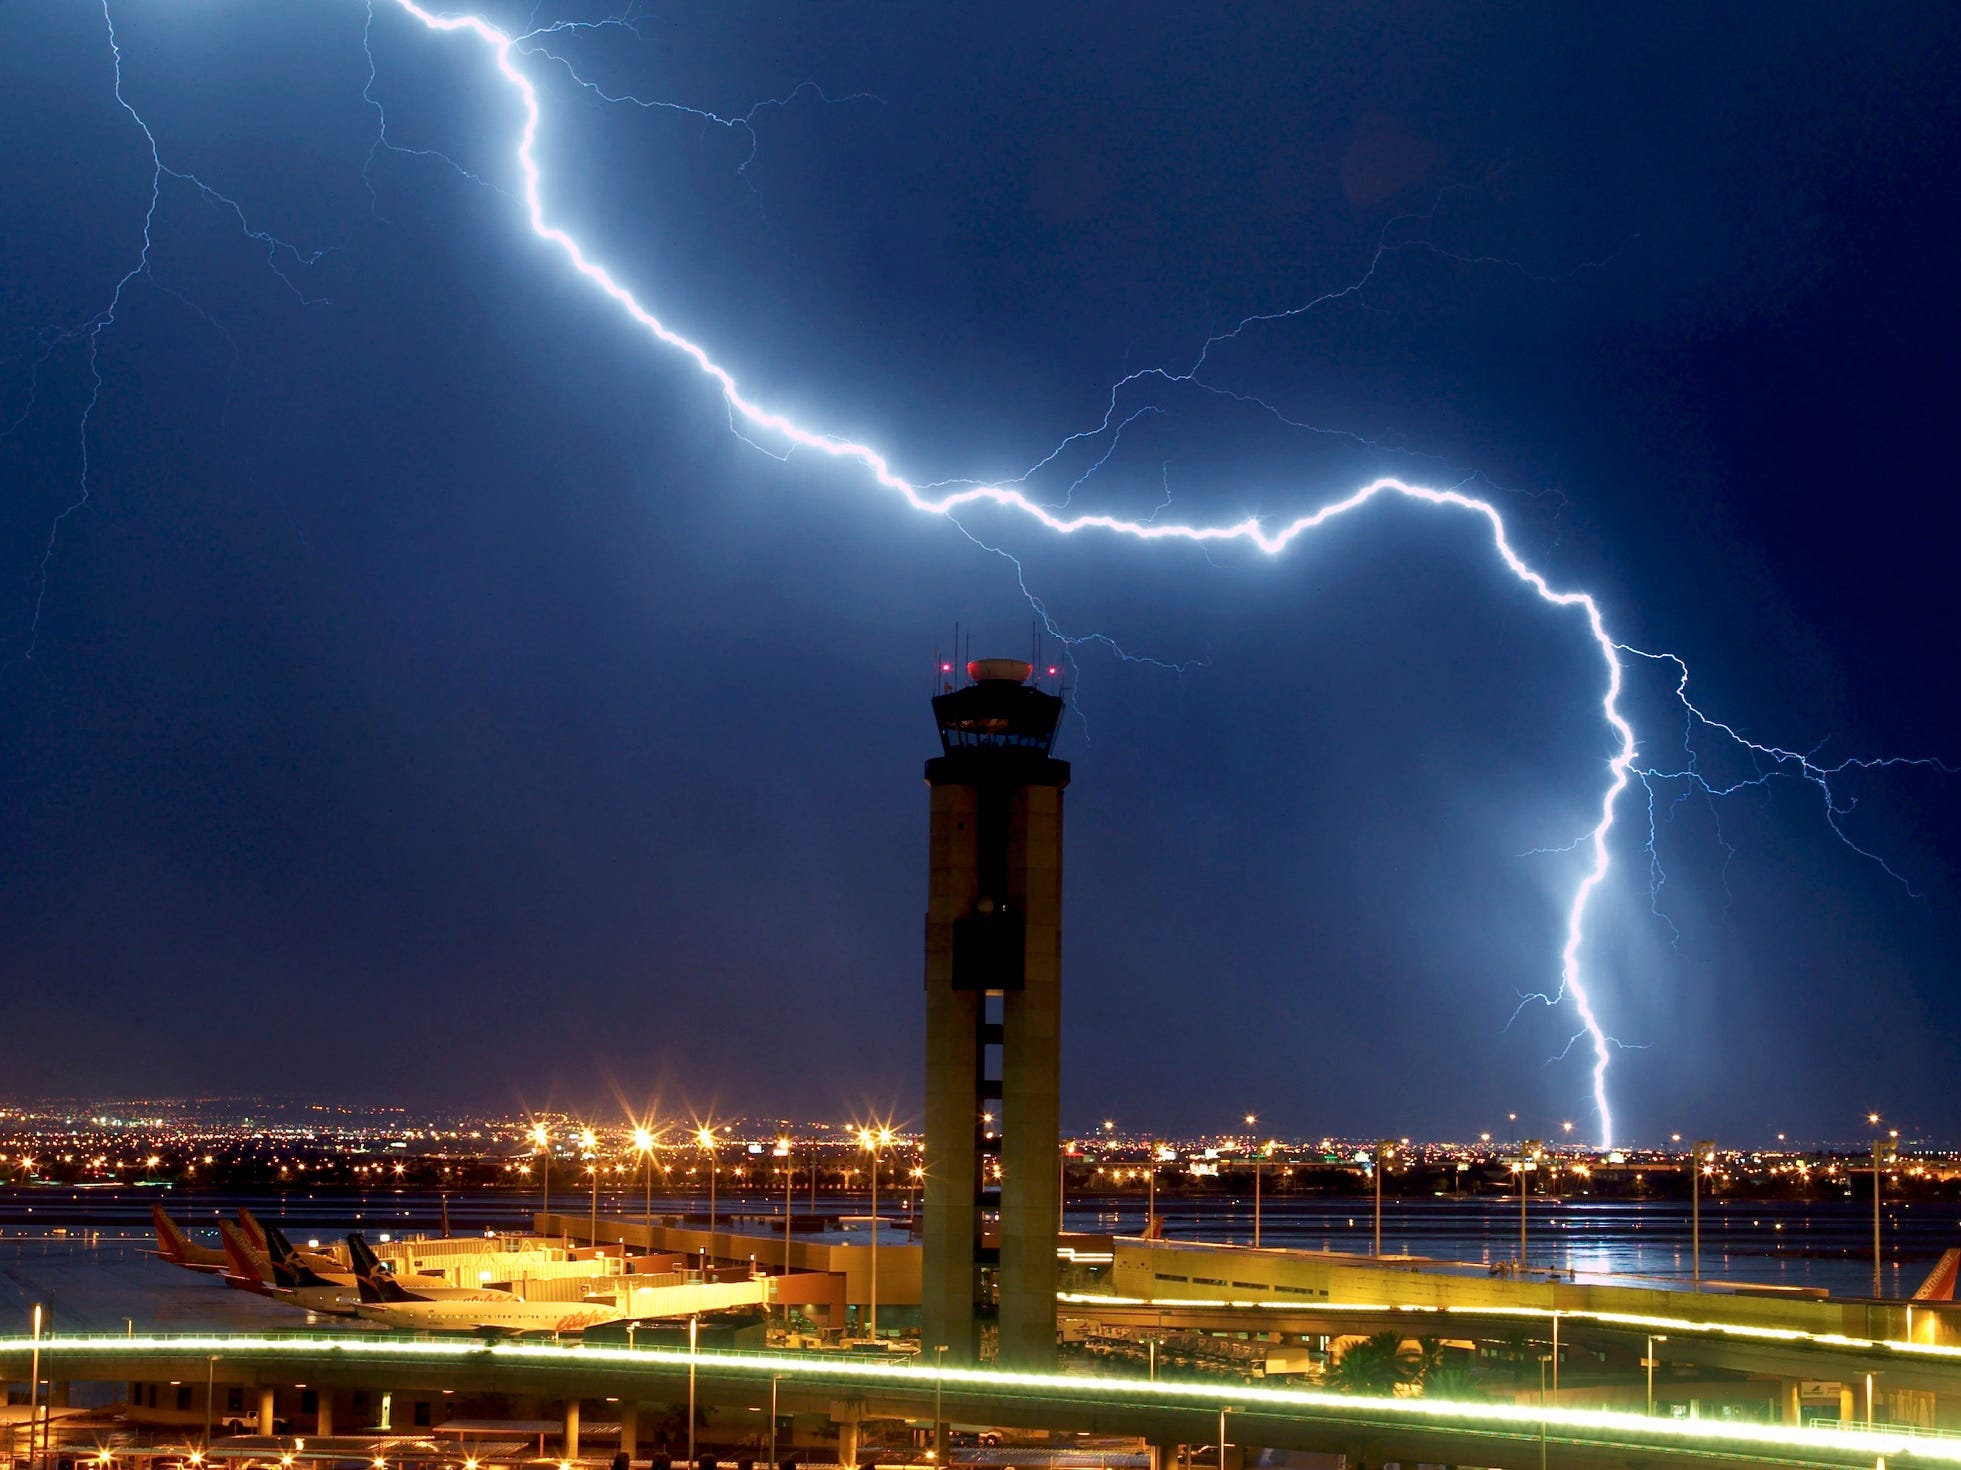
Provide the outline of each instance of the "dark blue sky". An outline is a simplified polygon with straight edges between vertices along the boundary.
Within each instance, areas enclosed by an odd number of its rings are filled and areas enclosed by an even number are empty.
[[[625,320],[524,227],[511,155],[519,114],[475,41],[435,35],[375,0],[370,89],[360,3],[113,0],[126,91],[169,165],[235,200],[268,248],[186,179],[163,177],[149,260],[99,334],[88,331],[139,252],[151,177],[144,135],[118,103],[105,18],[88,5],[0,10],[0,556],[0,968],[11,1092],[271,1091],[423,1101],[639,1102],[823,1117],[915,1105],[930,661],[958,618],[987,651],[1028,646],[1031,590],[1076,646],[1069,792],[1067,1117],[1200,1130],[1257,1110],[1276,1132],[1448,1134],[1595,1125],[1571,1008],[1513,1007],[1554,982],[1575,854],[1607,774],[1600,663],[1580,620],[1525,593],[1464,515],[1384,503],[1275,556],[1050,534],[1005,514],[923,516],[849,466],[771,457],[735,437],[712,385]],[[1103,417],[1125,373],[1190,369],[1209,335],[1341,294],[1213,346],[1197,384],[1142,379],[1114,399],[1123,434],[1076,442],[1029,485],[1077,507],[1198,522],[1297,514],[1382,473],[1487,495],[1552,583],[1595,593],[1617,638],[1687,659],[1702,708],[1755,739],[1808,750],[1957,757],[1953,471],[1961,49],[1944,8],[1124,7],[672,7],[549,43],[597,87],[729,117],[815,84],[735,128],[677,108],[606,104],[540,55],[548,207],[633,289],[776,409],[878,446],[914,481],[1015,476]],[[1921,1134],[1954,1138],[1961,786],[1936,772],[1847,776],[1841,827],[1905,883],[1834,838],[1815,788],[1786,780],[1716,803],[1655,784],[1661,891],[1652,909],[1642,787],[1628,794],[1584,957],[1603,1022],[1625,1042],[1609,1082],[1623,1135],[1851,1136],[1873,1106]],[[1627,696],[1647,760],[1674,763],[1684,727],[1662,668],[1644,667]],[[1705,738],[1712,781],[1748,772]]]

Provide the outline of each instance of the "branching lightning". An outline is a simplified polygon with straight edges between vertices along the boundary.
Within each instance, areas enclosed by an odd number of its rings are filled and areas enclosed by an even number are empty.
[[[538,90],[519,64],[520,41],[476,15],[438,15],[412,0],[393,0],[403,11],[434,32],[470,34],[486,46],[522,105],[523,123],[516,153],[531,230],[561,251],[571,266],[661,343],[683,355],[717,386],[734,419],[785,446],[855,463],[878,485],[919,511],[950,517],[969,507],[990,507],[1020,515],[1061,536],[1096,531],[1143,541],[1174,541],[1197,545],[1244,541],[1269,554],[1382,497],[1397,497],[1465,515],[1484,526],[1501,561],[1513,575],[1551,606],[1578,611],[1601,657],[1605,682],[1600,711],[1616,741],[1597,820],[1587,841],[1590,861],[1570,901],[1555,1001],[1570,998],[1593,1049],[1592,1088],[1603,1144],[1612,1138],[1613,1120],[1605,1083],[1612,1053],[1580,968],[1587,908],[1611,868],[1610,835],[1637,756],[1636,734],[1619,707],[1624,674],[1618,648],[1592,595],[1554,587],[1514,549],[1501,516],[1490,502],[1453,489],[1437,489],[1387,477],[1375,480],[1341,498],[1273,527],[1252,516],[1222,525],[1200,525],[1049,508],[1012,484],[966,486],[936,492],[904,479],[882,452],[867,444],[813,431],[745,395],[733,375],[702,346],[667,325],[588,253],[575,237],[548,217],[535,147],[543,116]]]
[[[1100,423],[1070,435],[1022,474],[1006,480],[913,482],[873,445],[808,428],[749,396],[709,350],[660,319],[549,215],[535,149],[544,120],[540,92],[525,63],[562,69],[577,85],[609,100],[687,112],[717,126],[748,132],[753,150],[755,113],[729,117],[601,89],[548,44],[568,31],[632,26],[630,16],[505,31],[477,14],[439,14],[415,0],[386,0],[431,33],[469,37],[485,49],[523,116],[514,153],[520,187],[517,197],[532,231],[648,335],[689,362],[720,392],[735,433],[780,459],[800,451],[855,465],[879,489],[912,510],[948,519],[979,546],[1010,559],[1023,591],[1051,630],[1061,635],[1010,553],[975,534],[961,518],[969,510],[1000,512],[1062,537],[1094,533],[1141,542],[1170,542],[1199,548],[1243,544],[1270,555],[1379,500],[1396,499],[1428,507],[1482,531],[1504,569],[1545,605],[1574,615],[1599,658],[1599,712],[1612,740],[1593,825],[1570,846],[1586,863],[1567,904],[1557,986],[1520,1002],[1571,1003],[1580,1024],[1566,1048],[1585,1042],[1591,1054],[1591,1086],[1603,1148],[1613,1140],[1614,1122],[1605,1081],[1617,1042],[1603,1029],[1582,960],[1590,906],[1612,869],[1612,847],[1621,799],[1637,780],[1648,793],[1650,897],[1658,915],[1662,872],[1654,841],[1656,789],[1667,782],[1712,799],[1791,777],[1810,783],[1821,795],[1827,823],[1841,840],[1905,885],[1902,876],[1850,838],[1841,822],[1853,805],[1833,790],[1833,778],[1851,772],[1939,762],[1903,758],[1820,761],[1815,754],[1759,743],[1703,713],[1688,697],[1688,668],[1678,657],[1631,647],[1613,637],[1600,604],[1587,592],[1556,586],[1519,553],[1495,504],[1458,484],[1435,487],[1395,477],[1381,477],[1290,519],[1270,521],[1254,515],[1213,525],[1166,519],[1170,496],[1143,519],[1073,508],[1074,492],[1109,463],[1126,428],[1158,407],[1122,408],[1125,390],[1147,380],[1197,389],[1255,407],[1292,427],[1388,449],[1362,437],[1298,422],[1267,402],[1201,377],[1216,348],[1257,326],[1286,322],[1339,299],[1361,300],[1382,261],[1404,249],[1449,255],[1428,241],[1393,240],[1391,228],[1417,216],[1400,216],[1385,228],[1366,273],[1348,285],[1286,310],[1254,314],[1207,338],[1188,369],[1146,368],[1125,374],[1113,385]],[[65,340],[86,340],[92,393],[82,418],[83,466],[79,497],[57,518],[40,565],[41,593],[61,522],[88,498],[87,432],[102,386],[96,351],[130,284],[148,274],[153,223],[164,178],[181,179],[236,213],[241,229],[266,245],[275,271],[287,250],[303,265],[316,259],[252,228],[239,206],[190,175],[165,167],[150,129],[123,95],[120,53],[111,21],[109,42],[116,59],[116,99],[143,132],[154,168],[141,252],[103,310],[60,340],[46,341],[42,362]],[[1645,760],[1623,703],[1629,660],[1670,664],[1687,726],[1684,761],[1670,768]],[[1072,447],[1107,438],[1105,450],[1053,504],[1036,496],[1029,482]],[[1752,775],[1732,781],[1709,780],[1697,763],[1696,735],[1729,742],[1749,755]],[[485,182],[444,155],[390,142],[376,91],[370,32],[376,0],[369,0],[363,43],[371,69],[363,95],[382,120],[368,164],[384,149],[436,157],[475,182]],[[808,84],[758,107],[783,106],[812,89]]]
[[[73,327],[44,330],[38,337],[40,350],[31,367],[27,397],[21,412],[0,431],[0,443],[14,436],[36,412],[41,373],[61,348],[82,343],[88,392],[77,422],[79,469],[74,496],[53,518],[36,568],[27,642],[22,658],[33,659],[51,570],[64,523],[90,503],[92,491],[90,432],[104,389],[100,355],[103,336],[117,321],[129,289],[143,281],[188,308],[231,343],[230,333],[197,303],[156,278],[152,266],[155,225],[166,179],[190,186],[206,204],[218,207],[231,216],[244,236],[265,248],[267,266],[304,306],[323,305],[326,298],[310,296],[281,263],[303,268],[313,266],[330,253],[330,249],[305,250],[251,223],[242,205],[195,174],[166,165],[152,129],[125,94],[122,51],[108,3],[101,5],[112,60],[114,101],[141,132],[150,167],[149,193],[140,228],[140,245],[133,263],[116,281],[104,305]]]

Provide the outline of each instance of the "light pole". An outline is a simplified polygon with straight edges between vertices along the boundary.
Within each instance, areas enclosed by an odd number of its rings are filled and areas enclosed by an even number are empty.
[[[878,1235],[878,1201],[877,1190],[879,1150],[892,1142],[893,1132],[889,1126],[882,1126],[876,1129],[865,1127],[859,1130],[859,1145],[870,1154],[870,1200],[871,1204],[870,1237],[869,1332],[872,1339],[877,1340]]]
[[[934,1432],[934,1458],[936,1467],[943,1467],[945,1463],[945,1426],[942,1403],[944,1356],[950,1345],[940,1344],[935,1346],[935,1409]]]
[[[549,1189],[551,1160],[549,1132],[545,1124],[540,1122],[533,1125],[530,1136],[535,1150],[540,1152],[542,1157],[541,1171],[542,1183],[541,1214],[549,1214]]]
[[[651,1253],[652,1243],[651,1182],[652,1166],[655,1137],[651,1130],[644,1126],[637,1126],[633,1132],[633,1144],[636,1151],[642,1154],[645,1172],[645,1224],[648,1230],[647,1248]]]
[[[588,1167],[592,1180],[591,1222],[589,1243],[596,1251],[597,1245],[597,1202],[599,1175],[597,1153],[598,1141],[595,1131],[589,1127],[581,1129],[580,1144],[588,1160]]]
[[[1697,1140],[1693,1145],[1691,1160],[1692,1188],[1692,1288],[1699,1293],[1701,1284],[1699,1217],[1699,1183],[1706,1169],[1712,1169],[1716,1146],[1713,1140]]]
[[[32,1309],[32,1339],[30,1379],[28,1463],[30,1467],[38,1463],[37,1438],[39,1431],[39,1402],[40,1386],[39,1367],[41,1330],[43,1322],[43,1306],[37,1302]]]
[[[785,1135],[777,1140],[778,1151],[784,1159],[785,1186],[783,1275],[789,1275],[791,1260],[791,1217],[794,1162],[791,1139]],[[789,1323],[789,1312],[786,1304],[785,1326],[787,1331]]]
[[[1896,1155],[1898,1131],[1893,1129],[1889,1140],[1883,1140],[1875,1134],[1872,1146],[1873,1164],[1873,1276],[1872,1293],[1875,1298],[1881,1297],[1883,1289],[1881,1224],[1882,1186],[1882,1167]],[[1881,1117],[1876,1112],[1868,1114],[1868,1123],[1876,1129]]]
[[[1649,1333],[1647,1337],[1647,1352],[1645,1360],[1647,1383],[1647,1416],[1652,1417],[1654,1413],[1654,1378],[1655,1358],[1654,1351],[1656,1343],[1668,1341],[1666,1336]]]
[[[1519,1243],[1519,1271],[1524,1272],[1527,1260],[1527,1232],[1528,1226],[1527,1203],[1528,1192],[1527,1157],[1530,1147],[1529,1142],[1520,1142],[1518,1146],[1517,1168],[1520,1200]]]
[[[698,1349],[698,1316],[691,1316],[689,1324],[688,1414],[688,1458],[690,1467],[697,1465],[695,1424],[696,1420],[696,1357]]]
[[[1226,1417],[1237,1406],[1226,1406],[1222,1405],[1219,1412],[1218,1470],[1227,1470],[1226,1463]]]
[[[771,1381],[769,1447],[769,1459],[771,1470],[774,1470],[777,1460],[778,1392],[781,1374],[772,1372]]]
[[[1258,1144],[1254,1141],[1249,1143],[1254,1165],[1253,1245],[1257,1248],[1261,1243],[1261,1212],[1262,1158]],[[1258,1115],[1249,1111],[1244,1117],[1244,1123],[1251,1130],[1258,1122]]]
[[[1373,1256],[1380,1258],[1382,1251],[1381,1237],[1382,1221],[1382,1175],[1385,1162],[1394,1156],[1394,1146],[1388,1140],[1379,1140],[1376,1146],[1373,1170],[1374,1184]]]
[[[1539,1439],[1540,1459],[1540,1470],[1545,1470],[1547,1453],[1546,1390],[1546,1367],[1548,1360],[1547,1355],[1539,1355],[1540,1377],[1540,1435]]]
[[[712,1237],[716,1227],[717,1215],[716,1186],[718,1169],[717,1139],[712,1125],[705,1124],[698,1127],[696,1134],[697,1145],[708,1154],[710,1173],[710,1205],[709,1232]]]
[[[202,1449],[205,1458],[209,1458],[211,1446],[211,1434],[212,1406],[215,1388],[215,1365],[218,1360],[217,1355],[210,1355],[207,1360],[207,1391],[205,1399],[205,1407]]]

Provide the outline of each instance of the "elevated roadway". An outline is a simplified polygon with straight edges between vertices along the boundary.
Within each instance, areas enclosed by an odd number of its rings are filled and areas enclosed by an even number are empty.
[[[1828,1430],[1494,1403],[1354,1397],[1270,1386],[954,1369],[830,1354],[732,1353],[377,1335],[326,1336],[53,1337],[39,1340],[44,1381],[194,1381],[215,1370],[224,1381],[429,1391],[668,1404],[686,1402],[690,1379],[703,1404],[744,1408],[767,1405],[774,1386],[784,1413],[821,1407],[863,1418],[900,1417],[930,1423],[939,1410],[951,1422],[1142,1437],[1160,1445],[1217,1443],[1223,1411],[1228,1443],[1344,1454],[1354,1461],[1484,1465],[1527,1470],[1554,1463],[1589,1470],[1678,1470],[1721,1465],[1785,1465],[1805,1467],[1961,1466],[1961,1440],[1855,1427]],[[25,1382],[34,1341],[0,1337],[0,1377]]]
[[[1871,1373],[1888,1388],[1932,1393],[1961,1406],[1961,1347],[1724,1320],[1721,1316],[1564,1310],[1537,1307],[1296,1305],[1278,1302],[1147,1300],[1086,1293],[1065,1293],[1060,1299],[1060,1319],[1135,1333],[1207,1332],[1220,1333],[1266,1332],[1289,1336],[1361,1337],[1391,1329],[1406,1338],[1429,1337],[1491,1341],[1518,1338],[1600,1350],[1625,1357],[1645,1357],[1649,1340],[1664,1341],[1669,1364],[1790,1379],[1860,1382]],[[1700,1303],[1679,1293],[1677,1305]],[[1702,1299],[1719,1308],[1723,1298]]]

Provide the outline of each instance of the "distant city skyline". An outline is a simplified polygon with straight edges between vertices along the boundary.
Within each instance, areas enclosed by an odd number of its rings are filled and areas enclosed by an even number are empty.
[[[532,1110],[428,1108],[384,1104],[362,1105],[276,1098],[12,1099],[0,1100],[0,1149],[24,1139],[59,1136],[62,1129],[87,1129],[99,1137],[171,1138],[243,1135],[246,1128],[268,1139],[401,1139],[417,1144],[470,1144],[485,1154],[505,1145],[519,1152],[536,1147],[536,1129],[546,1127],[555,1151],[577,1157],[581,1132],[592,1130],[608,1152],[630,1151],[643,1131],[664,1150],[692,1150],[699,1130],[712,1125],[728,1144],[768,1143],[780,1137],[854,1147],[853,1134],[866,1127],[887,1126],[912,1146],[924,1135],[917,1117],[840,1113],[832,1118],[674,1111],[619,1111],[603,1107]],[[1382,1134],[1291,1131],[1240,1115],[1215,1128],[1187,1130],[1107,1119],[1065,1124],[1061,1144],[1135,1149],[1154,1143],[1192,1149],[1217,1147],[1248,1157],[1269,1145],[1293,1150],[1372,1145]],[[1961,1147],[1961,1139],[1917,1131],[1888,1119],[1871,1124],[1833,1136],[1808,1137],[1784,1132],[1712,1140],[1725,1155],[1862,1149],[1878,1136],[1937,1156]],[[1525,1128],[1502,1118],[1496,1127],[1395,1139],[1416,1150],[1467,1150],[1499,1154],[1530,1140],[1562,1153],[1601,1154],[1576,1127]],[[1692,1135],[1627,1140],[1621,1150],[1631,1154],[1682,1154],[1692,1147]]]

